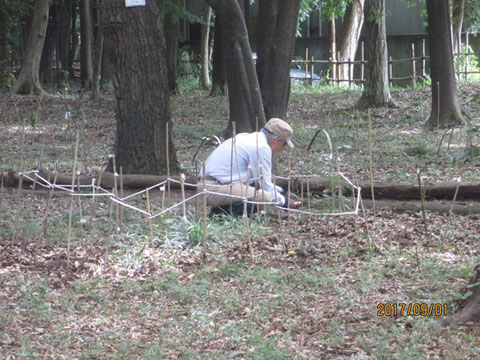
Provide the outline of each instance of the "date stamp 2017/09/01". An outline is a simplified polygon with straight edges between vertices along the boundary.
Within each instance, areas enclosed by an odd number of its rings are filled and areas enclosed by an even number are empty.
[[[434,303],[426,304],[428,303],[378,303],[377,306],[377,316],[383,317],[384,316],[447,316],[448,304]]]

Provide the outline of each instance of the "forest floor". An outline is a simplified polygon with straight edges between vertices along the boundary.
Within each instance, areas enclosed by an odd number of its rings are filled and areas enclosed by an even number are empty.
[[[427,212],[425,225],[420,213],[379,209],[348,217],[290,216],[251,217],[249,227],[253,245],[253,258],[248,254],[243,220],[219,217],[207,220],[208,251],[205,263],[202,258],[203,221],[196,219],[193,204],[186,222],[179,212],[150,223],[130,209],[118,210],[106,199],[74,198],[56,193],[48,206],[46,192],[2,188],[0,196],[0,359],[64,358],[85,359],[335,359],[344,358],[373,359],[471,359],[480,357],[480,329],[477,324],[444,325],[445,309],[450,314],[467,294],[467,284],[479,259],[480,216]],[[339,169],[354,181],[369,181],[369,145],[372,145],[373,181],[416,184],[418,168],[424,182],[446,182],[461,177],[462,182],[480,181],[480,84],[461,84],[460,98],[469,122],[445,135],[445,130],[427,130],[423,126],[430,110],[430,89],[394,89],[392,94],[399,107],[372,110],[370,132],[367,113],[353,108],[360,91],[351,89],[297,87],[291,97],[287,121],[294,125],[296,148],[279,154],[278,173],[287,174],[289,158],[292,174],[334,174],[325,137],[320,135],[310,151],[305,150],[318,128],[327,130],[340,159]],[[113,146],[115,131],[115,99],[109,94],[97,102],[75,93],[44,97],[1,96],[0,101],[0,172],[29,170],[42,166],[67,174],[72,172],[75,134],[80,133],[78,170],[83,174],[98,174],[106,165]],[[176,151],[180,164],[187,173],[193,174],[192,158],[204,136],[220,135],[228,122],[228,105],[225,97],[211,98],[201,91],[192,88],[171,99]],[[423,316],[425,308],[407,315],[408,304],[429,304],[441,304],[442,316]],[[383,304],[407,304],[403,314],[378,316]],[[160,192],[152,195],[152,211],[162,208]],[[71,208],[71,252],[67,260],[67,243]],[[209,144],[199,152],[203,160],[214,146]],[[139,198],[135,204],[144,204],[145,198]],[[64,118],[67,109],[73,116]]]

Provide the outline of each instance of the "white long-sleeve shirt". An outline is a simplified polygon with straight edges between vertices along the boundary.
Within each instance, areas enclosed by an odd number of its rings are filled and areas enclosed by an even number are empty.
[[[250,169],[250,180],[255,180],[260,181],[262,173],[263,177],[263,189],[272,195],[272,200],[282,207],[285,203],[285,197],[279,193],[279,187],[275,187],[271,178],[272,160],[273,154],[266,137],[262,132],[255,132],[253,133],[241,133],[236,135],[235,139],[229,139],[225,141],[213,151],[207,159],[205,164],[206,170],[206,175],[216,179],[219,183],[226,184],[240,181],[245,184],[247,181],[249,167]],[[232,158],[232,147],[233,141],[235,144]],[[200,175],[203,176],[203,168]]]

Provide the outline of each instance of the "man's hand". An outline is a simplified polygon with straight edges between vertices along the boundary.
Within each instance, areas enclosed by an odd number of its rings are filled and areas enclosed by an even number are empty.
[[[300,198],[295,194],[291,192],[289,197],[286,197],[286,202],[284,206],[285,208],[296,209],[300,207],[302,203]]]

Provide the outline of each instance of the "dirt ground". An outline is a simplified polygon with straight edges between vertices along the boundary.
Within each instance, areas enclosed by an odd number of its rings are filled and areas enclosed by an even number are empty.
[[[178,213],[150,223],[129,209],[122,213],[121,229],[117,231],[116,210],[107,200],[72,202],[69,196],[54,196],[48,205],[46,193],[27,192],[19,196],[15,189],[2,188],[0,203],[0,348],[1,358],[156,359],[336,359],[347,358],[418,359],[463,359],[480,357],[479,324],[444,325],[445,316],[400,313],[379,317],[381,304],[442,304],[450,315],[460,300],[468,295],[467,283],[479,258],[479,216],[427,212],[425,225],[419,212],[396,212],[386,209],[368,210],[352,217],[289,216],[271,211],[267,218],[253,217],[249,223],[254,258],[249,255],[243,219],[209,218],[207,230],[208,250],[205,260],[202,253],[203,221],[196,221],[192,204],[187,222]],[[27,170],[40,165],[66,174],[72,171],[75,133],[80,132],[79,170],[86,175],[98,174],[105,167],[115,139],[115,100],[110,96],[95,102],[75,94],[43,98],[10,96],[0,97],[0,172]],[[462,85],[460,96],[471,124],[457,129],[440,141],[446,130],[430,132],[421,127],[429,112],[429,89],[394,90],[398,108],[372,110],[374,181],[415,182],[418,167],[425,182],[446,181],[461,176],[463,181],[478,181],[478,157],[467,152],[480,144],[477,133],[480,109],[478,84]],[[368,115],[353,108],[359,91],[334,90],[308,94],[301,92],[293,93],[287,119],[294,125],[298,147],[277,159],[280,172],[286,173],[289,157],[293,174],[332,174],[325,140],[319,138],[310,152],[305,149],[317,129],[326,128],[341,158],[340,169],[356,182],[369,180]],[[193,173],[191,159],[203,137],[223,132],[229,112],[224,98],[209,98],[199,91],[187,92],[171,99],[177,154],[183,170]],[[161,195],[152,196],[152,207],[161,209]],[[214,146],[208,144],[199,154],[204,158]],[[73,116],[65,119],[67,109]]]

